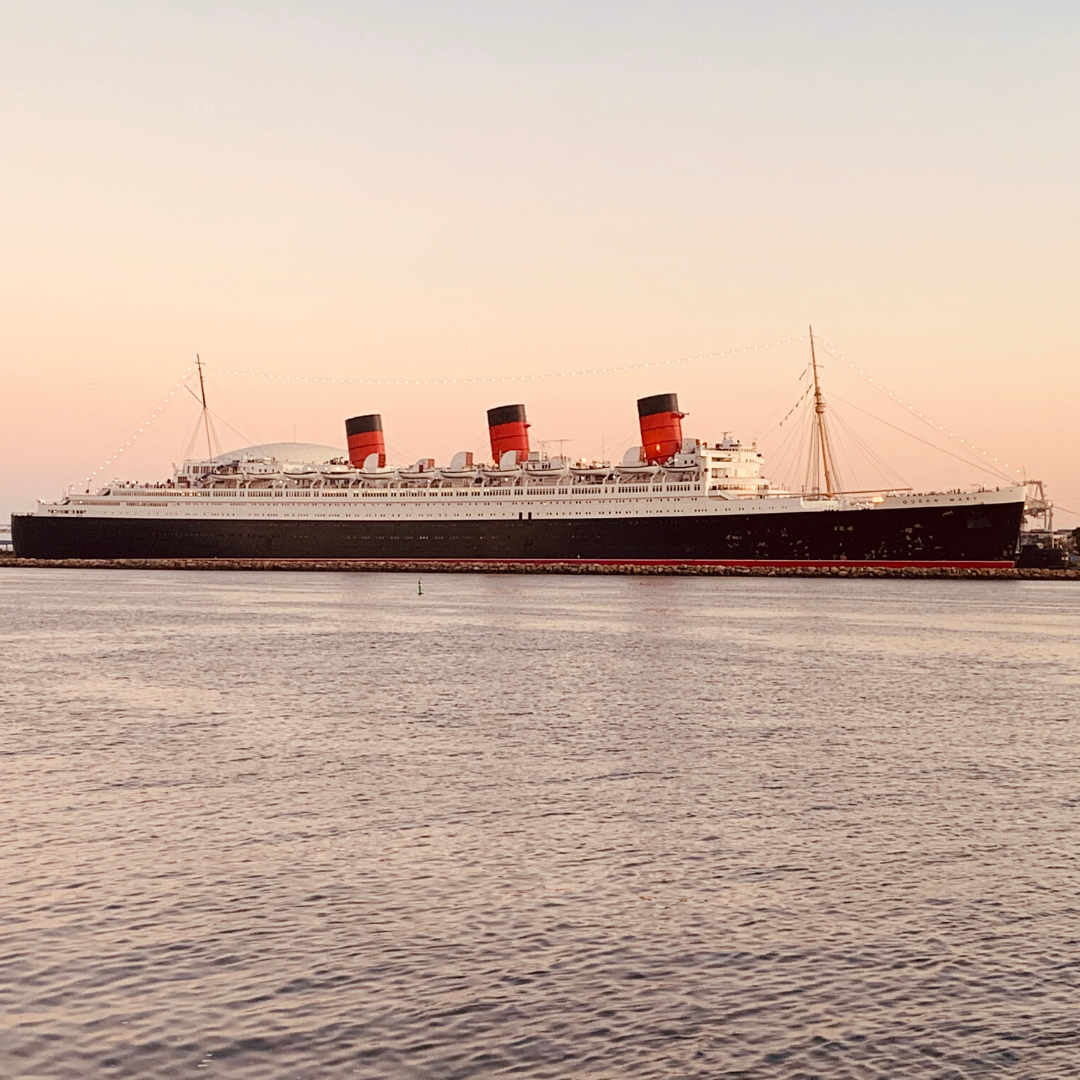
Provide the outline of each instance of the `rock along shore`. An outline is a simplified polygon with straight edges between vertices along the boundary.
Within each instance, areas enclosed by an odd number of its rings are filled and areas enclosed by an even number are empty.
[[[756,567],[697,565],[690,563],[643,565],[627,563],[563,562],[521,563],[505,561],[469,560],[440,561],[428,560],[272,559],[67,559],[53,560],[0,557],[0,567],[33,568],[204,571],[399,572],[414,573],[561,574],[668,576],[711,576],[883,578],[923,578],[1031,580],[1080,580],[1080,569],[1059,570],[1039,569],[972,569],[907,567],[903,568],[844,566],[812,567]]]

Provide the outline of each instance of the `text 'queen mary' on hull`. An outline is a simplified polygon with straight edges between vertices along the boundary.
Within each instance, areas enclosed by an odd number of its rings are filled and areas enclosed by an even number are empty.
[[[463,451],[442,467],[428,457],[406,467],[387,465],[381,415],[371,413],[346,420],[348,453],[329,447],[276,444],[182,462],[169,481],[157,484],[114,483],[97,491],[74,491],[11,519],[16,555],[50,559],[228,558],[666,563],[1006,567],[1014,563],[1024,510],[1024,487],[914,494],[907,489],[864,494],[836,492],[821,395],[816,393],[815,443],[825,481],[800,494],[774,488],[761,474],[762,454],[729,437],[712,444],[683,436],[677,396],[664,393],[638,400],[641,441],[618,464],[544,456],[530,449],[524,405],[506,405],[487,412],[493,460],[481,465]],[[213,431],[204,405],[207,444]]]

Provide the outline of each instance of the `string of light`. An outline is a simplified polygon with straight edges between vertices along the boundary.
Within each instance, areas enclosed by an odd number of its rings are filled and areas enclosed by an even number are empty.
[[[802,402],[813,391],[813,385],[811,382],[799,398],[780,421],[777,427],[782,427],[788,418],[792,415]]]
[[[215,370],[218,374],[283,381],[371,385],[444,385],[520,382],[611,374],[621,372],[665,367],[745,354],[805,341],[805,337],[795,337],[784,340],[666,360],[598,368],[585,368],[569,371],[482,377],[386,379],[288,375],[204,366],[205,370]]]
[[[999,468],[1009,469],[1019,477],[1024,478],[1023,471],[996,457],[946,428],[921,412],[915,406],[892,393],[888,388],[851,362],[830,343],[823,338],[815,336],[815,340],[825,347],[829,354],[844,364],[880,392],[884,394],[896,403],[902,406],[928,426],[946,436],[961,445],[976,456],[984,457],[998,464]]]
[[[166,408],[171,400],[185,385],[192,372],[192,368],[188,367],[183,376],[173,387],[157,407],[144,417],[138,427],[124,443],[116,451],[85,478],[85,484],[89,485],[94,478],[116,460],[138,439],[140,434],[147,430]]]
[[[212,367],[204,364],[204,368],[225,375],[271,380],[331,384],[372,385],[437,385],[507,383],[603,375],[636,370],[655,369],[727,357],[732,357],[806,341],[804,336],[749,346],[657,361],[555,372],[479,377],[386,379],[291,375]],[[985,458],[1023,478],[1023,472],[949,430],[894,393],[844,356],[832,343],[821,337],[815,337],[828,353],[926,425],[956,442],[973,455]],[[193,370],[190,366],[157,407],[149,413],[122,446],[85,478],[86,485],[119,458],[157,418],[186,383]],[[794,405],[783,419],[786,420],[794,410]]]

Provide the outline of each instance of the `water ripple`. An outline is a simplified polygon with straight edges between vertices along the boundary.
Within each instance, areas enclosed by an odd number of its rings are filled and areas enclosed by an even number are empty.
[[[0,740],[3,900],[0,934],[0,1077],[465,1078],[493,1076],[691,1078],[1070,1077],[1080,1059],[1077,844],[1080,590],[1069,583],[430,577],[420,598],[410,576],[8,570],[0,581]]]

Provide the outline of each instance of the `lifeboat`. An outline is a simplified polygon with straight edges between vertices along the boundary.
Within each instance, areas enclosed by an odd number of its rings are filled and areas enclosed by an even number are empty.
[[[683,474],[696,471],[700,468],[700,462],[696,461],[687,462],[676,459],[663,465],[662,468],[665,473]]]
[[[698,471],[702,466],[702,462],[698,454],[698,444],[696,439],[687,438],[682,440],[678,453],[662,463],[664,473],[684,474]]]
[[[322,479],[328,480],[347,479],[354,479],[358,474],[358,470],[348,465],[330,464],[321,466],[318,471]]]
[[[648,460],[643,460],[642,447],[631,447],[626,452],[621,463],[616,466],[616,471],[622,476],[629,476],[644,479],[650,478],[660,471],[660,466]]]
[[[398,471],[395,467],[381,464],[382,459],[378,453],[371,453],[365,457],[357,467],[357,474],[365,481],[389,481],[397,479]]]
[[[501,454],[498,466],[482,466],[480,471],[484,477],[495,479],[513,479],[522,476],[524,469],[518,464],[519,456],[517,449],[508,449]]]
[[[440,478],[440,471],[435,469],[435,459],[425,458],[419,460],[410,467],[398,470],[398,478],[403,481],[414,481],[429,482]]]
[[[598,477],[605,477],[611,473],[612,468],[609,462],[597,463],[588,463],[581,462],[568,468],[571,474],[578,477],[585,477],[589,476]]]
[[[440,475],[445,479],[473,479],[477,476],[479,471],[473,462],[473,452],[463,451],[455,454],[452,459],[449,466],[439,470]]]
[[[660,466],[647,463],[643,463],[635,465],[621,465],[616,466],[616,471],[620,476],[631,477],[644,480],[650,479],[654,477],[662,471]]]
[[[568,472],[568,462],[562,458],[551,458],[546,460],[526,461],[523,466],[525,472],[529,477],[548,478],[556,478]]]
[[[239,476],[242,483],[246,484],[265,481],[271,482],[281,480],[285,478],[280,469],[275,468],[256,471],[241,468]]]

